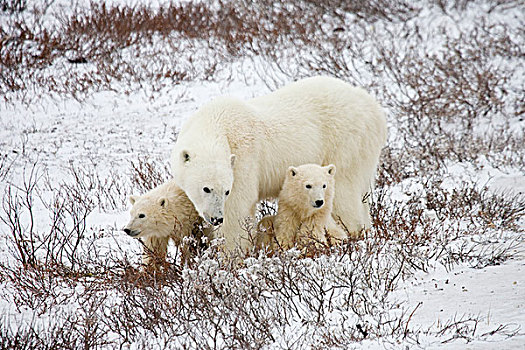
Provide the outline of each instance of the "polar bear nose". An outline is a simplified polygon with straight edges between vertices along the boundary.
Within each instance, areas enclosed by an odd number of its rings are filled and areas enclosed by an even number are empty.
[[[324,201],[322,200],[316,200],[315,202],[315,206],[316,208],[320,208],[324,203]]]
[[[212,225],[217,226],[223,223],[223,219],[222,217],[220,218],[212,217],[211,220]]]
[[[124,228],[123,231],[127,234],[129,235],[131,232],[131,230],[127,228]]]

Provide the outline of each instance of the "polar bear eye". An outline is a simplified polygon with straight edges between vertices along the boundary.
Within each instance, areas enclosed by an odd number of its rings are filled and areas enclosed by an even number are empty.
[[[145,214],[142,214],[142,213],[137,216],[140,218],[145,218]]]
[[[312,187],[312,186],[308,184],[309,185],[304,186],[308,189],[311,189]]]
[[[230,192],[229,190],[225,192],[225,195],[228,196]]]
[[[211,191],[208,187],[204,187],[203,190],[205,193],[210,193]]]
[[[323,184],[323,188],[326,188],[326,184]]]

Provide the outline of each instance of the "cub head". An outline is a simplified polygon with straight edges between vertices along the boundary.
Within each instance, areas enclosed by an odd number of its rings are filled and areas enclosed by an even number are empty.
[[[180,151],[175,148],[173,152],[171,161],[173,175],[175,180],[184,191],[192,202],[200,216],[208,223],[216,226],[222,223],[224,219],[224,207],[232,189],[234,177],[233,172],[233,168],[235,161],[235,155],[228,155],[212,157],[204,152],[200,152],[184,149]]]
[[[308,214],[312,214],[317,211],[327,207],[331,209],[334,193],[334,177],[336,170],[335,164],[322,167],[315,164],[306,164],[296,167],[289,167],[284,183],[282,193],[292,198],[286,198],[287,201],[292,200],[295,207],[297,207]]]
[[[130,196],[129,199],[132,206],[131,213],[130,211],[131,218],[128,224],[124,227],[123,231],[130,236],[137,238],[151,236],[166,237],[171,235],[174,231],[176,222],[173,217],[173,214],[169,215],[167,212],[167,208],[169,199],[164,197],[142,195],[144,196]]]

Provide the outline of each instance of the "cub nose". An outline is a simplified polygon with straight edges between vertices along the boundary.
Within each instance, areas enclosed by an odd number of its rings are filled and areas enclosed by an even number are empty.
[[[318,208],[320,208],[324,203],[324,201],[322,200],[316,200],[315,202],[315,206]]]
[[[131,232],[131,230],[127,228],[124,228],[123,231],[127,234],[129,235]]]
[[[215,226],[217,226],[223,223],[223,219],[222,217],[220,218],[212,217],[211,219],[211,223]]]

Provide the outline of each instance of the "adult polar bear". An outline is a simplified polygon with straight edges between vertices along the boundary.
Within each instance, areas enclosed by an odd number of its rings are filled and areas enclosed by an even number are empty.
[[[248,235],[240,226],[247,216],[254,217],[256,204],[262,199],[277,198],[282,186],[288,167],[309,163],[324,165],[335,164],[338,170],[335,176],[335,193],[333,213],[353,233],[370,226],[369,205],[364,198],[372,186],[380,152],[386,141],[387,132],[385,116],[379,103],[365,91],[334,78],[322,77],[312,77],[291,84],[267,95],[245,101],[224,97],[218,98],[202,107],[183,125],[173,150],[171,160],[172,172],[176,182],[186,193],[204,219],[215,226],[223,222],[219,235],[225,237],[225,250],[231,252],[237,248],[246,249],[251,245]]]

